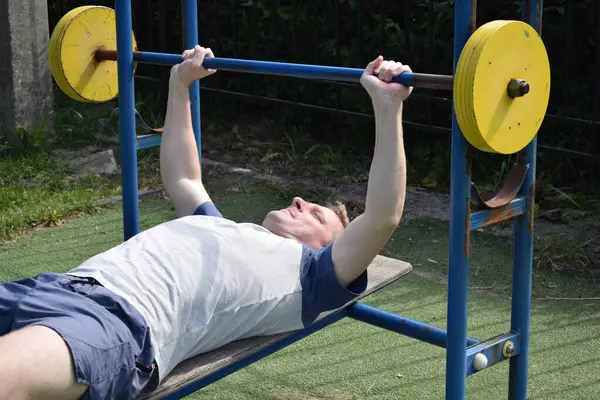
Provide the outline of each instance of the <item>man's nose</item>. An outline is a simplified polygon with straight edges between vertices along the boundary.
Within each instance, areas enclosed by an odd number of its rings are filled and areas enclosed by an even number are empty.
[[[303,212],[306,208],[306,203],[303,199],[299,197],[295,197],[293,200],[293,205],[301,212]]]

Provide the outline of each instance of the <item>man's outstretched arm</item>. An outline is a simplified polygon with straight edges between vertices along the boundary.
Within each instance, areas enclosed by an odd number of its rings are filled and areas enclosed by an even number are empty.
[[[376,133],[374,155],[370,170],[364,213],[352,221],[340,237],[333,243],[332,256],[336,276],[342,285],[346,286],[360,276],[385,245],[399,223],[403,212],[406,190],[406,161],[403,138],[402,121],[403,102],[410,94],[412,89],[390,81],[402,72],[410,72],[410,68],[399,63],[385,61],[380,57],[367,66],[361,82],[371,97],[373,103],[376,125]]]
[[[191,215],[200,204],[211,200],[202,182],[201,169],[199,161],[199,156],[192,126],[190,104],[189,87],[192,82],[214,73],[216,71],[203,69],[202,64],[205,57],[214,57],[211,50],[197,46],[193,49],[183,52],[183,62],[173,67],[169,82],[169,91],[166,115],[160,150],[160,168],[163,185],[175,208],[178,216]]]

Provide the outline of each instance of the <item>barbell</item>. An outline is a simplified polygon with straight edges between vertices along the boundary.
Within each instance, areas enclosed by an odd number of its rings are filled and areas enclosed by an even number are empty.
[[[543,41],[533,27],[522,21],[499,20],[486,23],[473,32],[462,51],[453,76],[415,73],[404,73],[393,80],[412,87],[453,91],[453,101],[457,122],[466,140],[475,148],[489,153],[512,154],[521,150],[536,136],[547,111],[550,91],[550,68],[548,56]],[[49,43],[49,59],[52,75],[60,89],[71,98],[80,102],[99,103],[110,101],[118,96],[116,18],[114,9],[102,6],[82,6],[72,10],[63,16],[54,29]],[[308,79],[359,82],[364,69],[235,59],[214,57],[205,59],[203,65],[207,68],[228,71],[286,76]],[[165,65],[174,65],[182,61],[181,55],[138,51],[135,36],[132,31],[134,71],[138,62]]]

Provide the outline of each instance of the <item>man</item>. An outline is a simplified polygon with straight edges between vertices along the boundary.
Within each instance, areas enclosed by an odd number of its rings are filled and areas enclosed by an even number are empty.
[[[375,150],[369,177],[365,211],[348,225],[335,210],[295,198],[289,208],[269,212],[262,225],[233,222],[223,217],[212,202],[202,183],[200,166],[191,124],[188,89],[191,83],[216,72],[202,67],[204,57],[214,57],[211,50],[198,46],[183,53],[184,61],[171,70],[169,97],[160,158],[162,180],[179,218],[144,231],[124,243],[94,257],[65,274],[44,274],[31,278],[0,284],[0,391],[0,399],[128,399],[150,391],[181,361],[238,339],[299,329],[310,325],[321,312],[337,308],[359,295],[366,287],[366,268],[386,243],[400,221],[405,197],[406,171],[402,129],[402,107],[412,89],[390,81],[394,77],[410,68],[379,57],[366,67],[361,82],[372,99],[376,123]]]

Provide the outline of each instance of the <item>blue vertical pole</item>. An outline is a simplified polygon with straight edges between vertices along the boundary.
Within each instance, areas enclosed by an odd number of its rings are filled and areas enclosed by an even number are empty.
[[[190,49],[199,44],[198,19],[198,13],[197,4],[198,0],[183,0],[182,4],[184,32],[184,46],[186,49]],[[195,80],[190,87],[191,115],[193,128],[199,155],[201,163],[201,127],[200,104],[200,91],[199,82]]]
[[[531,305],[532,277],[534,203],[535,199],[535,185],[537,142],[537,137],[521,152],[520,157],[524,157],[529,167],[527,174],[520,191],[519,195],[526,199],[528,203],[527,213],[514,220],[514,249],[511,318],[511,329],[520,333],[520,350],[518,355],[510,359],[509,374],[509,399],[514,400],[526,400],[527,394],[530,327]],[[542,0],[523,0],[521,18],[535,28],[541,36],[541,24]]]
[[[137,151],[136,147],[134,77],[133,68],[132,19],[131,4],[130,0],[115,0],[118,71],[119,110],[120,152],[122,175],[122,185],[124,241],[139,233],[138,183],[137,170]]]
[[[447,340],[446,377],[446,399],[451,400],[464,399],[466,388],[467,305],[468,299],[469,264],[470,206],[470,160],[468,156],[468,145],[457,123],[454,106],[452,112],[451,176],[450,224],[449,231],[449,263],[447,325],[448,329]],[[456,0],[455,5],[454,38],[454,72],[461,53],[470,35],[472,0]]]

